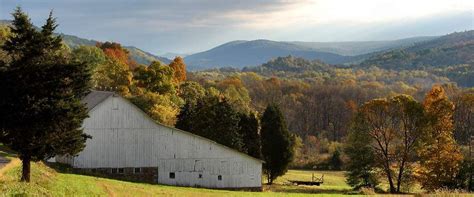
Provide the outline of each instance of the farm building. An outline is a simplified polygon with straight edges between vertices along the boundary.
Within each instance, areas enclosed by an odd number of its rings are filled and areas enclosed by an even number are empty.
[[[85,119],[83,125],[84,133],[91,135],[93,139],[88,139],[84,150],[74,157],[59,156],[55,158],[57,162],[70,164],[74,168],[80,171],[94,174],[94,173],[113,177],[171,185],[213,188],[261,188],[262,161],[208,139],[177,129],[158,124],[146,114],[133,104],[115,93],[102,91],[93,91],[83,99],[89,111],[89,118]]]

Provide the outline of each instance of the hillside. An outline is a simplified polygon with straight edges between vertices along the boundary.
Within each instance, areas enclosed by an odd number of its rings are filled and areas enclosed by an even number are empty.
[[[8,151],[0,145],[0,157],[6,157],[12,161],[3,168],[0,168],[0,193],[7,196],[68,196],[72,195],[77,196],[161,196],[266,196],[307,196],[316,194],[329,195],[341,195],[350,191],[350,188],[345,182],[344,172],[299,171],[295,170],[291,170],[284,176],[279,178],[273,186],[265,186],[264,192],[231,191],[184,187],[157,185],[145,183],[136,183],[104,178],[74,174],[70,173],[70,169],[64,166],[51,165],[47,165],[42,162],[32,163],[32,182],[28,184],[17,181],[19,180],[21,169],[21,162],[12,152]],[[312,173],[321,174],[325,174],[326,183],[319,187],[313,187],[309,188],[289,185],[285,185],[287,179],[298,179],[307,180],[311,179]]]
[[[153,61],[160,61],[166,64],[170,64],[171,60],[167,58],[157,56],[133,46],[127,46],[123,47],[126,48],[130,53],[131,58],[135,60],[137,63],[142,64],[148,65]],[[59,34],[62,36],[63,40],[69,47],[74,48],[82,45],[91,46],[95,46],[95,45],[98,41],[86,39],[71,35],[63,34]]]
[[[302,42],[298,41],[290,42],[281,42],[266,40],[240,41],[232,41],[203,52],[187,56],[185,59],[191,69],[198,70],[222,67],[234,67],[239,68],[259,65],[273,58],[291,55],[297,57],[301,57],[309,60],[313,60],[317,59],[329,64],[339,64],[360,61],[368,57],[368,54],[398,48],[413,46],[414,44],[438,38],[434,36],[428,37],[416,37],[404,39],[387,41],[371,41],[349,42]]]
[[[377,54],[365,60],[355,67],[363,68],[372,66],[376,66],[381,68],[393,70],[423,70],[437,74],[435,75],[446,77],[464,87],[474,87],[474,30],[471,31],[459,32],[446,35],[429,41],[418,43],[413,46]]]
[[[248,66],[254,66],[259,65],[273,58],[281,56],[286,56],[290,55],[307,59],[319,59],[327,63],[338,64],[349,61],[352,58],[348,56],[344,56],[333,53],[319,51],[308,47],[286,42],[279,42],[267,40],[255,40],[253,41],[235,41],[224,44],[204,52],[198,53],[185,57],[186,62],[191,70],[196,70],[220,67],[231,67],[242,68]]]
[[[444,67],[452,65],[465,64],[470,64],[474,63],[474,30],[464,32],[454,33],[434,39],[429,41],[418,43],[413,46],[400,49],[394,50],[376,55],[367,59],[360,64],[362,66],[377,65],[383,68],[400,70],[407,69],[416,69],[434,67]]]
[[[437,36],[424,36],[422,37],[415,37],[395,40],[375,41],[368,41],[330,42],[302,42],[296,41],[291,43],[293,43],[301,46],[305,46],[317,50],[327,52],[335,53],[341,55],[351,56],[355,56],[365,54],[397,48],[408,47],[420,42],[431,40],[437,38]]]
[[[129,50],[132,59],[134,59],[137,63],[142,64],[148,65],[153,61],[160,61],[166,64],[170,64],[171,60],[165,57],[163,57],[157,56],[145,51],[133,46],[125,46],[126,49]],[[95,46],[98,41],[94,40],[91,40],[72,35],[64,34],[60,33],[59,35],[63,38],[64,43],[65,43],[71,48],[75,48],[82,45],[91,46]],[[0,25],[9,25],[11,21],[5,20],[0,20]]]

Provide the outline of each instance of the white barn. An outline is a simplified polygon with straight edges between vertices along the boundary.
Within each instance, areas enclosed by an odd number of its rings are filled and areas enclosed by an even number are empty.
[[[203,137],[198,136],[188,132],[158,124],[132,103],[118,95],[111,92],[97,91],[92,91],[84,100],[89,111],[89,118],[85,119],[83,125],[84,132],[93,138],[87,140],[85,149],[75,157],[56,157],[56,161],[69,164],[74,168],[86,173],[98,174],[121,178],[151,182],[169,185],[173,185],[212,188],[252,188],[261,189],[262,161]]]

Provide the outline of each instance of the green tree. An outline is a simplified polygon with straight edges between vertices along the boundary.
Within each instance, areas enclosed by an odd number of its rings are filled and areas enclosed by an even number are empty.
[[[243,152],[243,145],[242,136],[239,132],[239,116],[237,111],[235,111],[225,98],[221,99],[220,97],[212,96],[207,96],[194,106],[187,103],[178,116],[176,127],[207,138],[240,151]]]
[[[339,150],[337,148],[333,153],[329,161],[329,165],[330,165],[332,170],[341,170],[342,166],[341,154]]]
[[[344,148],[344,152],[349,158],[346,164],[346,182],[355,189],[358,189],[362,187],[366,187],[375,188],[379,183],[377,179],[376,165],[375,161],[375,154],[370,144],[371,144],[372,139],[371,139],[367,128],[357,128],[360,127],[365,127],[365,125],[359,124],[353,124],[347,140]],[[359,122],[363,120],[356,120],[364,117],[360,114],[356,116],[354,122]]]
[[[176,92],[175,87],[173,83],[173,69],[168,66],[164,65],[157,61],[153,61],[148,67],[141,66],[135,69],[134,78],[137,82],[137,85],[146,89],[152,92],[162,94],[175,94]]]
[[[65,155],[74,155],[80,152],[84,147],[87,136],[81,130],[82,122],[88,115],[85,106],[80,102],[82,97],[86,95],[89,88],[87,84],[90,78],[86,65],[71,63],[61,55],[61,38],[52,34],[57,25],[51,13],[40,31],[36,30],[28,17],[19,7],[13,14],[14,19],[11,29],[12,33],[2,48],[13,60],[8,63],[2,63],[5,69],[0,69],[0,91],[4,94],[0,98],[0,142],[17,152],[23,164],[21,180],[30,182],[30,162],[48,159],[58,154]]]
[[[265,162],[263,168],[264,172],[267,177],[268,184],[272,184],[275,179],[280,176],[286,174],[289,163],[292,162],[294,156],[291,136],[289,132],[284,118],[282,113],[277,105],[268,105],[261,119],[261,123],[262,157]]]
[[[459,148],[454,139],[453,134],[454,127],[453,122],[454,104],[450,101],[449,101],[443,88],[436,85],[430,91],[425,98],[424,105],[428,118],[428,125],[426,134],[423,137],[423,142],[419,151],[420,162],[419,179],[423,188],[432,191],[442,188],[456,188],[455,180],[463,158]]]
[[[147,113],[151,118],[160,123],[166,125],[173,126],[176,122],[176,117],[179,111],[179,107],[183,101],[178,97],[171,94],[162,94],[154,93],[146,90],[143,94],[130,96],[130,100],[141,109]]]
[[[261,141],[259,133],[259,124],[258,120],[255,115],[256,114],[251,113],[247,114],[241,113],[239,122],[240,132],[242,136],[243,142],[243,150],[249,155],[256,158],[261,158]]]
[[[180,85],[178,94],[184,101],[184,102],[194,106],[196,105],[198,101],[204,98],[206,94],[206,90],[198,83],[193,81],[186,81]]]
[[[91,85],[93,87],[97,87],[100,83],[101,85],[100,77],[97,75],[101,72],[98,72],[98,68],[100,68],[104,66],[104,65],[108,63],[107,57],[101,49],[94,46],[78,46],[80,47],[74,49],[72,52],[72,56],[73,60],[79,63],[82,63],[87,65],[89,70],[90,71],[92,76]]]

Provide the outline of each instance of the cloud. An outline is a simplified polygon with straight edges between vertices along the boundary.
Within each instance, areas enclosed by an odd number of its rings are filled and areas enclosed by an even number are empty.
[[[156,53],[162,50],[184,52],[194,52],[204,50],[227,41],[242,39],[255,39],[260,38],[284,40],[301,40],[322,41],[338,39],[346,40],[351,39],[385,39],[390,36],[395,37],[402,35],[406,36],[424,33],[433,35],[444,31],[434,28],[419,28],[416,24],[427,20],[434,21],[443,16],[446,20],[439,20],[444,23],[458,24],[458,26],[438,24],[443,27],[449,32],[468,26],[470,20],[472,28],[472,17],[473,3],[469,0],[359,0],[196,0],[70,0],[66,1],[60,0],[39,1],[35,0],[22,0],[16,1],[0,0],[0,17],[6,19],[11,18],[9,14],[17,5],[21,5],[29,14],[32,18],[34,23],[38,25],[45,19],[50,9],[54,9],[54,13],[60,25],[58,30],[65,33],[98,40],[112,40],[146,49]],[[471,18],[465,17],[448,20],[449,16],[466,12],[471,14]],[[452,20],[463,20],[458,22]]]

